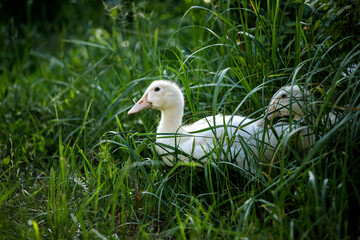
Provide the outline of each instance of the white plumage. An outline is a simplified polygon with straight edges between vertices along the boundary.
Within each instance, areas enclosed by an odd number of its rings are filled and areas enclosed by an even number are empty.
[[[288,85],[283,87],[275,93],[271,100],[269,104],[268,111],[268,118],[269,120],[275,117],[286,116],[293,115],[295,120],[299,120],[304,114],[304,110],[309,107],[308,103],[310,95],[308,91],[304,90],[303,91],[296,85],[292,85],[294,86]]]
[[[271,159],[274,150],[278,142],[278,136],[289,132],[292,127],[288,124],[277,124],[272,126],[273,132],[264,125],[264,119],[256,120],[237,115],[229,116],[217,115],[204,118],[190,125],[182,126],[182,121],[184,105],[184,100],[182,92],[176,84],[169,81],[158,80],[151,83],[140,100],[129,110],[128,114],[132,114],[147,108],[153,108],[161,111],[161,119],[157,130],[156,149],[166,164],[172,166],[178,160],[186,161],[195,160],[205,161],[211,158],[216,159],[220,158],[228,161],[235,160],[238,165],[249,171],[254,173],[257,168],[258,161],[254,160],[264,158],[267,160]],[[287,88],[275,95],[269,108],[267,117],[270,118],[277,116],[289,114],[289,94],[292,93],[298,101],[293,101],[297,104],[292,110],[295,116],[302,114],[301,109],[302,104],[298,97],[302,94],[300,89],[294,87],[291,92]],[[305,140],[303,145],[308,145],[311,143]],[[276,110],[281,106],[280,115]]]

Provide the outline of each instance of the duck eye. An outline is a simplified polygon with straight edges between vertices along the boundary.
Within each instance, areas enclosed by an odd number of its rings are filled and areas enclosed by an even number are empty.
[[[285,98],[288,96],[286,94],[281,94],[283,95],[280,97]]]
[[[159,87],[155,87],[154,91],[157,92],[161,89]]]

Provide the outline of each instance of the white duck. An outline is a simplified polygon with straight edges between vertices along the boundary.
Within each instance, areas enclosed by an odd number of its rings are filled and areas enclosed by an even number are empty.
[[[153,108],[161,111],[161,119],[157,130],[156,149],[166,164],[172,167],[177,160],[186,161],[194,159],[204,161],[208,159],[220,157],[222,159],[231,160],[235,160],[239,166],[253,173],[255,172],[257,161],[249,161],[252,157],[270,159],[274,149],[278,143],[278,139],[272,131],[264,131],[264,119],[256,120],[237,115],[225,116],[221,115],[211,116],[201,119],[190,125],[182,126],[182,121],[184,105],[184,98],[182,92],[176,84],[169,81],[159,80],[151,83],[140,100],[129,110],[128,114],[132,114],[148,108]],[[289,124],[277,124],[272,127],[276,131],[276,135],[280,136],[285,132],[289,132]],[[289,98],[290,95],[280,95],[281,98],[276,97],[281,93],[279,92],[274,96],[273,100],[277,100],[275,106],[283,106]],[[293,95],[297,98],[302,92],[294,87],[292,91]],[[300,106],[291,112],[302,114]],[[279,115],[277,112],[270,112],[268,118]],[[282,107],[281,116],[286,114],[285,108]],[[274,109],[270,106],[269,111]],[[220,152],[218,146],[222,147]],[[286,93],[291,93],[286,89]]]
[[[311,98],[310,93],[306,90],[301,88],[297,85],[289,85],[283,87],[276,92],[273,96],[266,111],[267,115],[267,119],[271,121],[276,117],[290,116],[291,115],[293,116],[293,120],[298,121],[302,118],[309,112],[311,103],[310,105]],[[312,132],[311,128],[307,127],[301,127],[296,124],[289,124],[284,123],[280,124],[285,128],[284,134],[288,132],[293,128],[293,130],[300,129],[297,133],[302,135],[301,142],[297,143],[305,148],[308,148],[312,146],[315,140],[315,137]]]
[[[283,87],[276,92],[272,98],[267,109],[267,118],[270,120],[276,117],[293,115],[295,120],[300,120],[304,115],[304,111],[308,110],[309,103],[308,105],[310,95],[308,91],[300,89],[299,85],[289,85]]]

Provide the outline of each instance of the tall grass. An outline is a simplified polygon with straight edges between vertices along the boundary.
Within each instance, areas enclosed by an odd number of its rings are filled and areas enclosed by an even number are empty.
[[[326,24],[319,23],[315,29],[307,20],[320,15],[315,5],[289,1],[240,1],[185,3],[177,7],[155,1],[153,8],[150,3],[112,4],[105,2],[100,23],[105,26],[85,25],[74,31],[65,26],[61,32],[58,51],[48,51],[27,39],[24,46],[13,37],[13,47],[3,51],[2,56],[8,59],[1,66],[0,149],[0,236],[4,239],[62,239],[77,238],[90,239],[157,238],[202,239],[234,238],[271,239],[350,239],[359,236],[358,206],[360,202],[358,154],[359,138],[359,61],[360,47],[355,34],[336,40],[318,33],[318,28],[326,28]],[[256,118],[263,114],[270,99],[277,89],[286,84],[300,84],[311,92],[311,106],[301,124],[312,128],[316,140],[310,149],[303,149],[287,137],[281,138],[272,162],[256,159],[249,153],[249,161],[261,160],[259,175],[244,174],[242,167],[215,157],[204,165],[176,163],[172,168],[165,165],[155,151],[155,134],[159,114],[152,109],[130,117],[126,115],[134,100],[141,96],[149,83],[156,79],[167,79],[177,82],[182,88],[186,101],[184,123],[190,123],[205,116],[220,114],[236,114]],[[336,116],[336,121],[330,121],[330,113]],[[221,145],[214,156],[221,156]],[[353,48],[342,51],[342,45]],[[15,51],[12,57],[7,51]],[[38,36],[43,41],[47,36]]]

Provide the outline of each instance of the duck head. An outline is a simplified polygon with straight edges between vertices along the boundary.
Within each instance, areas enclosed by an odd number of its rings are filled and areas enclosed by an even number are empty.
[[[291,86],[287,86],[283,87],[275,93],[271,101],[267,110],[267,118],[270,120],[275,117],[288,116],[292,114],[295,120],[299,120],[304,114],[303,110],[307,107],[308,102],[309,92],[305,90],[300,89],[300,87],[296,85]]]
[[[184,108],[184,102],[183,95],[179,87],[175,83],[168,81],[160,80],[152,82],[145,92],[141,99],[129,110],[128,115],[132,114],[148,108],[153,108],[161,111],[165,111],[171,109]]]

